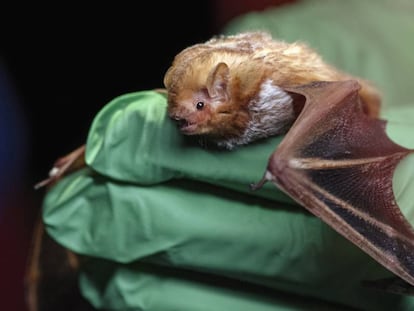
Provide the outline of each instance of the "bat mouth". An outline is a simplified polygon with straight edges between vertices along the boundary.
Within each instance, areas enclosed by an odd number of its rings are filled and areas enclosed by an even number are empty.
[[[193,134],[195,131],[197,127],[197,125],[196,124],[185,119],[178,119],[180,120],[176,120],[177,124],[178,127],[181,132],[185,134]]]

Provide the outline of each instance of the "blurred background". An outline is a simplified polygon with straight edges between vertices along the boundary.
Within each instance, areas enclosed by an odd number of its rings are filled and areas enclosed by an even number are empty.
[[[25,311],[24,290],[24,273],[29,252],[34,223],[39,216],[44,190],[34,190],[32,185],[46,177],[54,161],[85,142],[89,126],[96,113],[114,97],[130,92],[162,87],[163,76],[175,54],[187,46],[207,40],[213,35],[219,33],[223,25],[233,17],[252,10],[261,10],[272,5],[278,5],[294,1],[199,1],[188,7],[185,3],[169,1],[165,3],[147,2],[142,8],[138,4],[132,7],[101,3],[97,6],[64,5],[41,7],[15,1],[14,6],[1,4],[0,11],[0,167],[1,171],[0,178],[0,310]]]

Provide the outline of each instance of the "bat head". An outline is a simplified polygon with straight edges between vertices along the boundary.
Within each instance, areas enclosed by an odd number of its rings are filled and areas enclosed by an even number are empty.
[[[232,100],[230,92],[230,70],[226,63],[220,62],[213,66],[207,66],[211,70],[206,70],[206,65],[194,68],[194,61],[192,67],[185,70],[172,66],[167,72],[164,79],[164,84],[168,93],[168,116],[175,121],[183,134],[190,135],[202,135],[207,137],[222,138],[235,134],[234,123],[234,115],[236,111],[232,105]]]

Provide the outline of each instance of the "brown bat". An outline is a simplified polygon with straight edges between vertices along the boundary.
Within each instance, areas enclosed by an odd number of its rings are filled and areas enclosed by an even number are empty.
[[[217,38],[187,48],[176,56],[164,79],[164,83],[168,92],[168,112],[184,134],[204,137],[220,146],[230,149],[270,136],[288,132],[283,141],[271,157],[263,180],[251,187],[256,190],[269,180],[303,206],[395,274],[410,284],[414,286],[414,231],[397,206],[392,189],[392,177],[395,167],[403,157],[412,152],[392,142],[385,133],[385,122],[378,119],[380,99],[379,93],[366,81],[342,72],[327,64],[311,49],[300,43],[290,44],[274,40],[267,34],[260,32]]]

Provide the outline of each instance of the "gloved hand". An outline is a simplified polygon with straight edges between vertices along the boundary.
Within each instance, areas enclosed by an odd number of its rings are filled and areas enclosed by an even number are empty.
[[[156,92],[144,91],[122,96],[113,100],[97,115],[91,127],[87,141],[86,160],[88,167],[64,178],[49,191],[44,201],[43,216],[48,233],[61,244],[77,253],[89,257],[81,269],[80,286],[83,294],[94,306],[112,310],[124,310],[131,308],[146,310],[294,310],[312,306],[321,310],[339,310],[347,306],[370,310],[408,309],[414,306],[414,298],[388,294],[361,287],[361,280],[376,279],[392,275],[388,271],[317,218],[311,215],[283,194],[270,183],[256,193],[249,190],[249,184],[261,178],[270,155],[282,138],[276,137],[232,151],[222,151],[202,148],[195,142],[180,134],[166,114],[166,99]],[[398,113],[393,114],[392,136],[414,142],[410,137],[413,127],[397,124]],[[411,197],[409,188],[399,187],[397,202]],[[414,167],[413,158],[407,158],[399,172]],[[403,182],[406,187],[412,187],[409,183]]]
[[[44,202],[44,219],[48,233],[64,246],[88,258],[81,268],[80,285],[83,295],[97,307],[113,310],[178,310],[182,311],[213,310],[337,310],[355,308],[366,310],[413,310],[414,297],[389,294],[360,286],[361,281],[391,276],[388,271],[321,221],[296,205],[271,184],[256,192],[250,192],[248,185],[262,177],[269,156],[282,138],[274,138],[231,152],[203,149],[194,142],[180,135],[165,114],[166,100],[159,94],[145,91],[122,96],[107,105],[95,118],[87,142],[87,168],[64,178],[49,191]],[[390,137],[406,147],[413,148],[412,73],[414,69],[412,4],[408,1],[311,0],[273,10],[252,13],[235,19],[223,32],[230,33],[253,29],[268,29],[277,37],[288,41],[303,40],[319,51],[325,59],[346,71],[374,81],[384,93],[384,117],[390,120],[388,128]],[[394,190],[398,203],[409,219],[413,219],[412,205],[414,159],[411,155],[400,163],[394,176]]]

